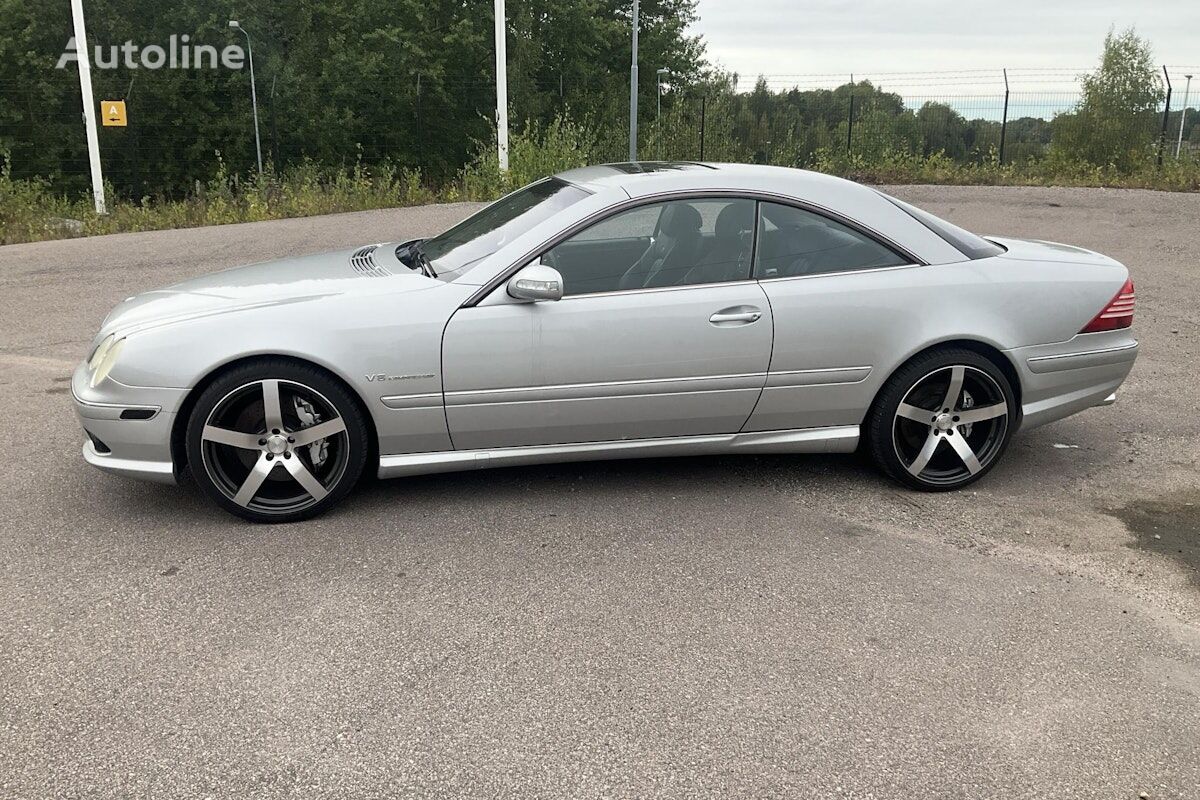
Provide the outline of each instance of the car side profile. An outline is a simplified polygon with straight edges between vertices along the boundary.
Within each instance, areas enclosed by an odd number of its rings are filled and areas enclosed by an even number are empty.
[[[690,163],[632,163],[581,168],[543,179],[497,201],[438,236],[241,267],[129,298],[109,315],[71,382],[89,464],[123,476],[175,483],[188,473],[220,507],[254,522],[292,522],[324,511],[348,494],[366,469],[387,477],[555,461],[721,453],[806,453],[867,451],[886,474],[915,490],[947,490],[965,486],[995,467],[1014,433],[1113,401],[1138,352],[1131,330],[1136,295],[1127,268],[1106,256],[1064,244],[975,235],[872,188],[817,173],[779,167]]]

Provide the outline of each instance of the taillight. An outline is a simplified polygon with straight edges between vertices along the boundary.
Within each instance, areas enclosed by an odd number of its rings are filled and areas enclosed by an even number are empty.
[[[1112,301],[1083,328],[1079,333],[1089,333],[1115,330],[1130,327],[1132,323],[1135,309],[1135,291],[1132,279],[1128,279]]]

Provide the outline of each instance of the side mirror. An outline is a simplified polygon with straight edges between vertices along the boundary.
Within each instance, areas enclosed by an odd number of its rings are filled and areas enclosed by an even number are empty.
[[[507,292],[512,298],[528,301],[557,301],[563,297],[563,282],[561,274],[553,268],[539,263],[534,263],[523,268],[510,279],[507,285]]]

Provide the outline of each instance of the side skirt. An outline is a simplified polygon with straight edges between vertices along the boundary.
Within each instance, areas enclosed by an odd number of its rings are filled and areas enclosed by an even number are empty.
[[[531,446],[461,451],[450,451],[384,456],[380,458],[379,477],[384,478],[509,466],[577,461],[735,453],[755,454],[770,453],[846,453],[855,451],[859,438],[859,425],[682,437]]]

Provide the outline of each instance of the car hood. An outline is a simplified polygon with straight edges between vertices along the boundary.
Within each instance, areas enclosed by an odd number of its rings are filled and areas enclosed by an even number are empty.
[[[162,289],[153,290],[128,298],[117,306],[104,321],[98,339],[114,333],[122,336],[150,328],[204,316],[289,303],[300,303],[332,296],[359,293],[372,294],[419,291],[441,286],[442,282],[411,270],[396,258],[394,244],[382,244],[317,255],[284,259],[248,265],[194,278]]]

